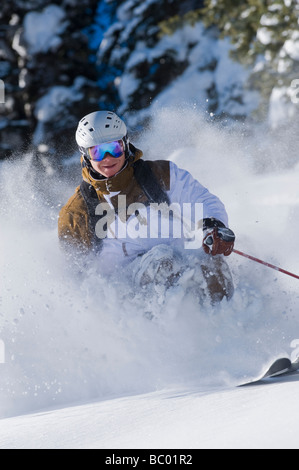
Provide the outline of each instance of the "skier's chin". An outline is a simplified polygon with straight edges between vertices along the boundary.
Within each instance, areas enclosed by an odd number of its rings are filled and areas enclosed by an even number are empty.
[[[117,163],[101,168],[101,170],[100,174],[105,177],[107,178],[112,177],[119,171],[118,167],[120,166]]]

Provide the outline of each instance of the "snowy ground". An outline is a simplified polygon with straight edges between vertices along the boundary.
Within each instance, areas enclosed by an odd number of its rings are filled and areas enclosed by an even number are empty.
[[[80,178],[71,182],[58,174],[47,180],[41,172],[33,173],[29,160],[18,164],[6,162],[0,165],[1,218],[0,271],[0,338],[5,354],[0,367],[0,448],[39,447],[61,448],[72,447],[124,448],[299,447],[296,436],[298,403],[298,378],[261,387],[236,388],[237,384],[259,373],[265,364],[280,355],[297,356],[299,343],[299,300],[297,280],[233,254],[229,259],[236,287],[234,298],[213,308],[199,308],[193,299],[174,291],[160,304],[157,299],[132,298],[126,279],[115,279],[115,283],[108,283],[93,264],[81,278],[69,272],[58,247],[56,226],[59,207],[72,193]],[[168,110],[158,114],[151,129],[144,134],[136,144],[145,151],[145,158],[170,158],[190,172],[224,201],[229,214],[231,227],[237,234],[236,248],[298,274],[299,164],[288,162],[288,154],[259,134],[236,133],[205,124],[195,110],[187,112],[193,126],[183,119],[185,110]],[[144,313],[149,311],[155,315],[151,322]]]
[[[280,382],[277,378],[275,384],[223,390],[209,390],[202,392],[195,390],[170,390],[112,399],[28,415],[3,420],[0,429],[0,448],[33,448],[72,449],[76,448],[113,449],[220,449],[245,448],[249,449],[270,448],[298,448],[299,440],[296,432],[299,409],[298,398],[299,377],[288,378],[289,382]],[[133,454],[138,456],[138,451]]]

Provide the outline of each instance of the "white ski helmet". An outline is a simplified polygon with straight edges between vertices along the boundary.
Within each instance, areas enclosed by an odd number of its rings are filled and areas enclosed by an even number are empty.
[[[87,149],[96,145],[117,140],[123,140],[126,151],[128,147],[127,129],[125,124],[114,112],[108,111],[96,111],[84,116],[79,122],[76,133],[76,141],[79,147],[79,149],[84,155],[88,157]]]

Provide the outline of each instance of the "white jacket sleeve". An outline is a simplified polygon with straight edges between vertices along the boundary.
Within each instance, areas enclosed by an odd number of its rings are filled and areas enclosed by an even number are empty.
[[[170,161],[170,189],[168,194],[171,202],[175,202],[180,204],[187,203],[195,204],[196,203],[203,203],[203,218],[208,218],[212,217],[217,219],[224,223],[228,228],[228,216],[224,205],[217,196],[209,192],[207,188],[203,186],[196,180],[193,177],[188,171],[178,168],[176,164]]]

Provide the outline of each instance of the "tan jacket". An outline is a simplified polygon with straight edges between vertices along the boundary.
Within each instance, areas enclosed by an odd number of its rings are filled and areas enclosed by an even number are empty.
[[[59,238],[62,243],[70,246],[74,246],[83,252],[87,252],[91,249],[94,238],[94,234],[90,232],[88,210],[78,185],[74,194],[62,208],[59,215],[58,224],[58,234]],[[134,154],[124,169],[112,178],[100,180],[94,179],[86,166],[82,165],[82,175],[84,180],[92,185],[96,191],[98,196],[99,202],[105,202],[104,196],[114,191],[126,196],[127,207],[134,202],[146,203],[147,198],[135,178],[132,164],[142,157],[142,152],[134,147]],[[170,185],[170,180],[169,161],[159,160],[150,162],[152,170],[164,190],[168,190]],[[117,209],[117,196],[112,196],[111,201],[115,209]]]

